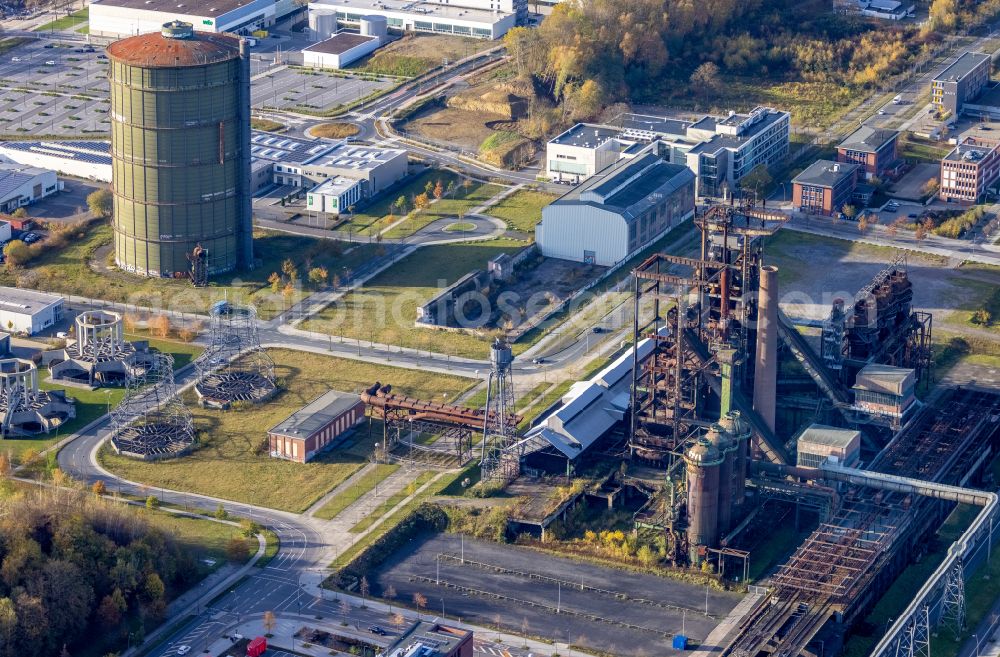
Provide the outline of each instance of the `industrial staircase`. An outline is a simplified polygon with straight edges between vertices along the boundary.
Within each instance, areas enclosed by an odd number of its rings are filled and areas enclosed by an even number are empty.
[[[840,382],[831,377],[828,371],[814,351],[794,326],[790,319],[778,308],[778,334],[798,361],[824,394],[832,400],[836,407],[842,410],[851,404],[847,394]]]

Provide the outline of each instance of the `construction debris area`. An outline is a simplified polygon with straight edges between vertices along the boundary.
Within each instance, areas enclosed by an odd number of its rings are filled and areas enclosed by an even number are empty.
[[[688,582],[594,565],[582,567],[580,562],[529,549],[470,539],[451,534],[439,534],[418,539],[386,561],[373,577],[373,589],[378,595],[391,585],[401,600],[411,600],[416,592],[426,597],[428,612],[439,612],[443,603],[445,613],[479,625],[541,635],[592,650],[615,654],[661,654],[670,649],[673,634],[685,634],[697,642],[704,639],[720,619],[725,617],[739,601],[740,596]]]

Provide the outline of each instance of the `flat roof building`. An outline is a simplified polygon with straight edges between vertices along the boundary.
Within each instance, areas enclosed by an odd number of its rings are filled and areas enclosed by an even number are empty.
[[[965,52],[933,79],[931,84],[932,104],[940,111],[956,115],[961,112],[965,103],[977,97],[989,81],[991,70],[991,57],[987,53]]]
[[[64,300],[60,296],[14,287],[0,287],[0,326],[12,333],[27,335],[33,335],[54,325],[62,318]]]
[[[316,23],[313,14],[334,14],[337,22],[350,26],[360,26],[362,19],[371,16],[385,16],[388,29],[400,32],[420,32],[457,35],[485,39],[497,39],[527,18],[527,0],[457,0],[453,3],[418,0],[380,0],[373,2],[366,0],[319,0],[309,3],[310,23]]]
[[[651,144],[643,153],[632,159],[621,160],[599,172],[543,209],[543,219],[536,227],[536,242],[541,253],[546,256],[604,266],[612,266],[624,260],[675,226],[693,216],[695,203],[693,173],[684,166],[668,163],[653,153]]]
[[[840,428],[819,424],[812,424],[802,431],[797,441],[797,466],[817,468],[828,460],[843,466],[854,467],[860,459],[861,435],[858,430]]]
[[[790,136],[790,113],[767,107],[758,107],[745,114],[732,112],[725,117],[704,116],[694,121],[628,113],[622,114],[614,120],[615,126],[579,124],[559,135],[547,144],[546,168],[552,180],[576,182],[594,174],[615,157],[633,157],[636,151],[635,145],[658,141],[657,152],[669,162],[686,166],[696,174],[696,192],[698,196],[721,196],[725,190],[733,191],[748,173],[760,164],[769,167],[780,162],[787,156]]]
[[[363,420],[365,406],[358,395],[331,390],[321,395],[268,431],[269,452],[272,457],[286,459],[303,463],[308,462],[320,452],[331,447],[341,440],[349,431]]]
[[[622,130],[613,127],[594,124],[580,123],[563,132],[548,142],[546,148],[546,164],[548,177],[554,181],[577,184],[617,161],[625,151],[637,143],[633,140],[621,139]]]
[[[307,202],[306,207],[307,211],[327,214],[338,215],[350,209],[360,201],[363,182],[357,179],[339,176],[325,180],[307,193]]]
[[[899,419],[906,415],[916,401],[914,391],[916,379],[914,370],[881,364],[869,364],[859,371],[853,388],[855,401],[854,408],[873,415]]]
[[[473,631],[454,627],[431,621],[418,620],[416,625],[408,632],[404,633],[397,642],[389,647],[383,654],[387,657],[473,657]]]
[[[898,160],[897,145],[899,131],[862,126],[837,146],[837,161],[843,163],[851,163],[861,165],[865,179],[882,176],[889,169],[895,167]]]
[[[792,201],[794,209],[804,212],[832,216],[842,211],[844,206],[850,204],[857,181],[858,171],[862,168],[856,164],[835,162],[827,160],[818,160],[811,165],[792,180]]]
[[[248,35],[254,31],[270,27],[279,17],[275,9],[285,6],[272,0],[212,0],[208,2],[179,2],[175,0],[93,0],[89,6],[89,33],[96,36],[120,38],[159,31],[164,23],[178,20],[192,24],[199,31]]]
[[[982,199],[988,189],[1000,176],[1000,142],[974,137],[967,137],[942,159],[940,167],[939,188],[938,197],[946,202],[975,203]]]
[[[324,69],[338,69],[343,68],[376,50],[380,44],[380,39],[376,36],[370,36],[346,32],[340,32],[325,40],[302,49],[304,65]]]

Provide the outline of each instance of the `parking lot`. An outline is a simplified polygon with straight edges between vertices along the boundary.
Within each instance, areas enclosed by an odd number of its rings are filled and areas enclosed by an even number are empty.
[[[457,534],[441,534],[414,540],[383,563],[373,579],[376,593],[393,585],[399,600],[412,600],[416,593],[426,598],[428,611],[440,611],[478,625],[501,627],[614,654],[672,654],[670,635],[683,632],[696,641],[703,640],[720,619],[726,616],[739,600],[739,595],[711,590],[689,582],[593,565],[581,568],[579,562],[515,547],[465,538],[463,546]]]
[[[98,58],[103,54],[98,47],[92,52],[80,52],[87,47],[82,44],[58,44],[50,41],[38,40],[21,45],[0,57],[0,134],[63,135],[83,138],[107,133],[109,129],[106,70],[106,60]]]
[[[262,107],[286,109],[297,107],[317,111],[331,109],[337,106],[353,102],[378,90],[390,88],[396,83],[390,78],[363,79],[356,77],[347,77],[342,73],[314,70],[297,67],[286,67],[255,77],[252,84],[251,95],[255,107]]]
[[[91,52],[86,44],[38,40],[27,42],[0,56],[0,135],[54,135],[84,139],[107,137],[110,128],[107,71],[107,60],[102,47],[96,45]],[[267,62],[253,61],[252,103],[256,107],[300,108],[319,111],[353,102],[374,92],[395,85],[394,79],[377,77],[369,79],[294,67],[277,67],[268,72]]]

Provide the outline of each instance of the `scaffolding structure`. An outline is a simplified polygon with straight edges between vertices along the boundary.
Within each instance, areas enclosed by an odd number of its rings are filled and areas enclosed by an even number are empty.
[[[516,479],[520,472],[521,455],[518,448],[517,427],[518,419],[515,413],[512,371],[513,354],[509,344],[498,339],[491,345],[491,370],[488,381],[486,411],[483,423],[483,435],[481,464],[481,481],[489,483],[505,485]]]
[[[75,403],[61,390],[44,391],[39,388],[37,367],[32,361],[14,358],[0,360],[0,436],[6,437],[19,436],[28,436],[46,433],[58,428],[66,421],[75,417]]]
[[[425,401],[392,393],[391,386],[376,383],[362,393],[361,398],[372,416],[383,420],[383,441],[378,447],[388,460],[446,467],[461,467],[472,459],[472,435],[482,427],[485,417],[485,411],[458,406]],[[438,438],[432,442],[421,442],[422,436],[432,436]]]
[[[256,309],[250,305],[240,305],[222,301],[215,303],[210,312],[210,345],[195,362],[198,373],[198,381],[194,387],[202,406],[224,409],[229,408],[234,402],[247,403],[259,403],[268,399],[276,393],[273,361],[261,345],[258,332]]]
[[[634,270],[634,311],[633,344],[648,338],[654,341],[654,350],[642,359],[634,351],[629,446],[632,456],[663,467],[679,457],[701,423],[706,383],[717,378],[720,371],[719,352],[731,353],[729,383],[752,389],[758,304],[757,294],[762,253],[760,237],[774,234],[789,219],[785,214],[748,204],[712,206],[694,220],[701,232],[700,259],[654,253]],[[643,320],[644,302],[651,300],[649,320]]]
[[[839,508],[811,534],[773,578],[772,601],[757,608],[730,647],[730,655],[752,656],[763,650],[773,654],[798,655],[834,613],[847,624],[877,599],[883,589],[879,586],[905,559],[898,559],[899,551],[908,549],[914,539],[932,528],[937,500],[910,494],[850,486],[842,495]],[[985,392],[955,389],[940,400],[935,409],[928,408],[871,462],[869,470],[932,482],[953,483],[966,471],[968,460],[982,456],[992,426],[989,420],[1000,408],[1000,397]],[[896,653],[900,657],[923,656],[930,627],[927,616],[919,613],[900,641]],[[959,618],[963,587],[960,571],[950,584],[956,608],[951,617]]]
[[[823,324],[821,338],[821,357],[824,364],[832,371],[840,374],[841,380],[849,387],[860,370],[867,364],[876,363],[913,369],[918,381],[930,375],[931,365],[932,316],[928,313],[912,309],[913,291],[904,256],[898,256],[858,291],[850,308],[846,307],[843,299],[835,299],[829,315]]]
[[[145,342],[136,343],[125,341],[123,316],[119,313],[103,310],[84,311],[75,317],[73,330],[74,335],[65,348],[49,351],[43,354],[43,362],[48,365],[53,380],[66,380],[90,386],[125,385],[130,378],[141,374],[142,370],[149,366],[150,354]]]
[[[174,363],[172,355],[156,352],[149,368],[129,379],[123,399],[111,413],[112,427],[111,446],[120,454],[143,460],[155,460],[179,456],[190,450],[196,441],[192,413],[178,396],[174,378]]]

